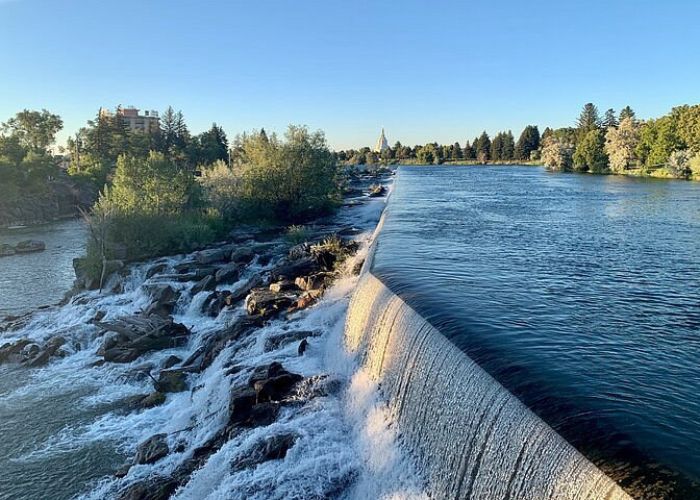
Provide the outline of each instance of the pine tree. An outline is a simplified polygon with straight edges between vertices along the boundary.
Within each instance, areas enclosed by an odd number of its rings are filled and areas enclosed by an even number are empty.
[[[515,147],[515,159],[522,160],[530,160],[531,153],[538,150],[540,146],[540,134],[537,126],[528,125],[523,130]],[[545,133],[551,132],[550,128],[545,129]]]
[[[452,149],[452,160],[457,161],[461,160],[463,157],[463,152],[459,142],[455,142]]]
[[[601,124],[600,116],[597,107],[592,103],[586,103],[577,122],[577,127],[581,137],[593,130],[600,128]]]
[[[617,127],[619,124],[614,109],[610,108],[605,113],[602,124],[604,129],[611,127]]]
[[[502,156],[502,160],[506,161],[510,161],[514,159],[515,145],[514,137],[511,130],[503,135]]]
[[[620,112],[619,117],[619,121],[622,122],[625,118],[630,118],[634,120],[636,116],[635,113],[630,106],[625,106]]]
[[[504,143],[503,136],[504,135],[502,132],[498,132],[494,138],[491,143],[490,154],[490,159],[493,161],[501,161],[503,158],[503,147]]]
[[[172,106],[169,106],[160,118],[160,126],[163,143],[163,152],[168,153],[173,145],[175,144],[177,139],[176,118],[176,114]]]
[[[475,155],[474,150],[472,146],[468,140],[467,140],[464,148],[463,149],[463,158],[466,160],[471,160],[475,159]]]
[[[476,159],[481,162],[487,162],[490,158],[491,146],[491,142],[488,134],[484,130],[477,140],[475,147]]]

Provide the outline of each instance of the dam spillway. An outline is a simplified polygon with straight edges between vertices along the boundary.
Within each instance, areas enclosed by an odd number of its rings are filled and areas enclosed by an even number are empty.
[[[367,270],[352,298],[346,321],[345,347],[357,355],[361,365],[380,386],[404,442],[412,453],[427,482],[426,489],[435,498],[468,499],[625,499],[630,497],[614,482],[388,288]]]

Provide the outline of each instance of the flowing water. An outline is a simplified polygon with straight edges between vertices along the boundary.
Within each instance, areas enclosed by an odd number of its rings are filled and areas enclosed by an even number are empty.
[[[228,419],[229,393],[234,386],[246,384],[253,368],[277,360],[291,371],[316,379],[337,382],[341,389],[285,408],[272,425],[242,431],[219,449],[174,497],[181,499],[305,499],[334,497],[357,498],[423,498],[421,478],[397,444],[397,438],[374,382],[361,371],[355,372],[353,360],[342,352],[342,334],[347,304],[358,277],[348,275],[338,280],[318,304],[285,320],[276,320],[226,347],[203,373],[189,375],[189,391],[169,395],[162,406],[137,410],[129,407],[130,398],[154,391],[146,372],[156,373],[167,357],[176,355],[183,359],[245,312],[242,304],[211,319],[199,310],[208,292],[192,294],[192,283],[173,281],[166,275],[188,256],[177,256],[156,261],[167,265],[165,275],[146,276],[154,261],[133,266],[114,292],[85,292],[74,296],[68,304],[37,311],[23,325],[0,334],[0,344],[24,337],[41,343],[57,334],[67,339],[65,357],[52,360],[46,367],[35,369],[0,364],[0,499],[22,500],[86,498],[98,500],[113,498],[126,486],[157,474],[168,474],[219,431]],[[99,311],[106,321],[135,314],[150,304],[148,287],[167,283],[181,293],[173,318],[193,330],[188,345],[147,354],[130,363],[98,365],[96,352],[102,342],[101,329],[91,321]],[[231,465],[245,456],[262,439],[289,431],[298,437],[284,459],[268,461],[252,469],[235,470]],[[167,433],[171,454],[154,464],[132,466],[124,480],[117,480],[112,473],[133,456],[138,443],[157,433]],[[364,243],[379,219],[385,201],[372,200],[343,208],[333,222],[344,226],[351,224],[361,231],[355,238]],[[298,330],[318,332],[300,357],[295,343],[271,351],[264,346],[271,336]],[[239,283],[220,285],[219,289],[234,288],[256,273],[266,273],[276,262],[267,263],[253,262],[243,270]],[[61,260],[61,273],[70,273],[71,249]],[[286,241],[276,240],[269,243],[281,253],[286,250]],[[10,311],[23,312],[29,305],[25,303]],[[41,304],[54,299],[40,298],[35,302]],[[116,284],[112,280],[104,289],[109,290]],[[240,369],[231,373],[232,363]]]
[[[534,167],[401,167],[379,237],[372,273],[574,446],[637,497],[700,498],[700,332],[700,186],[689,182],[644,180],[624,177],[552,174]],[[431,366],[422,370],[445,370]]]

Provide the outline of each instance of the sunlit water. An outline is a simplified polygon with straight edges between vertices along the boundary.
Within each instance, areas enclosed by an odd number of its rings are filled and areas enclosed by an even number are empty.
[[[551,174],[534,167],[401,167],[388,209],[373,268],[376,275],[593,461],[626,486],[663,482],[669,495],[684,498],[700,496],[700,490],[690,482],[700,480],[700,226],[700,184],[675,181],[653,181],[613,176]]]
[[[40,240],[46,243],[46,250],[42,252],[0,257],[0,319],[7,315],[19,315],[30,311],[40,306],[53,304],[61,300],[75,278],[72,263],[73,258],[80,256],[84,251],[87,230],[82,220],[75,219],[32,227],[9,229],[0,229],[0,244],[15,244],[23,240]]]

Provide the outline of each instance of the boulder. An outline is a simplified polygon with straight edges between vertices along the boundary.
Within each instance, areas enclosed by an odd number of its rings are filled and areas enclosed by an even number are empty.
[[[5,345],[0,346],[0,364],[5,363],[20,362],[25,358],[21,355],[26,346],[32,345],[32,341],[28,339],[20,339],[13,342],[4,344]]]
[[[258,403],[256,391],[248,387],[241,387],[233,390],[230,397],[229,408],[229,426],[252,427],[256,427],[268,425],[275,421],[279,410],[278,405],[271,403]]]
[[[157,475],[132,483],[117,494],[116,500],[168,500],[176,490],[180,484],[180,480],[172,477]]]
[[[156,391],[166,393],[182,392],[187,390],[186,372],[179,370],[164,370],[160,372],[158,380],[154,383]]]
[[[299,356],[302,356],[305,352],[308,346],[308,341],[307,339],[303,339],[299,344],[297,350]]]
[[[279,313],[284,311],[296,303],[298,299],[298,295],[291,293],[276,293],[266,288],[260,287],[253,289],[246,299],[245,306],[249,315],[256,315],[265,318],[269,318]]]
[[[320,289],[324,288],[332,279],[333,275],[331,273],[321,272],[322,273],[317,273],[307,276],[300,276],[295,279],[295,283],[298,288],[305,291]]]
[[[168,267],[167,263],[157,263],[152,266],[147,270],[146,274],[146,278],[149,279],[158,274],[161,274],[165,272],[168,268]]]
[[[216,283],[220,284],[227,283],[232,283],[238,281],[240,274],[238,264],[232,263],[217,270],[215,275]]]
[[[162,369],[168,369],[173,367],[182,362],[182,359],[179,357],[174,355],[170,355],[163,363],[162,367],[164,368]]]
[[[257,395],[257,402],[280,402],[289,394],[294,386],[304,378],[300,375],[286,372],[279,375],[263,380],[255,381],[253,388]]]
[[[150,408],[158,406],[162,404],[166,401],[166,396],[161,392],[157,392],[157,391],[145,396],[139,401],[138,405],[143,408]]]
[[[193,296],[204,291],[211,291],[215,289],[216,285],[216,280],[213,275],[208,275],[203,278],[192,287],[191,292]]]
[[[386,188],[382,185],[378,184],[370,186],[368,197],[380,197],[385,195],[386,193]]]
[[[269,285],[269,290],[275,293],[290,291],[298,289],[297,285],[293,282],[289,280],[282,280]]]
[[[239,459],[233,464],[232,468],[234,472],[248,468],[254,467],[262,463],[272,460],[280,460],[286,457],[287,452],[295,443],[298,437],[295,433],[284,433],[263,438],[258,442]]]
[[[166,319],[156,315],[148,316],[137,315],[132,317],[123,318],[109,322],[100,322],[96,324],[109,332],[115,332],[105,337],[102,348],[98,351],[98,355],[102,355],[106,361],[122,363],[130,362],[147,352],[182,346],[186,343],[190,332],[184,325],[175,322],[170,318]]]
[[[134,463],[139,464],[151,464],[156,462],[167,455],[170,451],[167,442],[167,434],[157,434],[138,445],[136,455],[134,459]]]
[[[210,264],[227,260],[230,254],[231,250],[227,248],[217,248],[213,249],[203,250],[194,255],[196,263],[203,265]]]
[[[43,241],[35,240],[25,240],[20,242],[15,245],[15,249],[16,253],[27,253],[45,251],[45,244]]]
[[[36,367],[40,367],[46,365],[52,357],[61,356],[65,356],[65,351],[60,351],[60,348],[66,343],[66,339],[59,336],[57,336],[52,338],[37,352],[32,355],[27,356],[24,362],[25,366]]]
[[[300,276],[312,274],[320,270],[317,261],[312,257],[306,257],[289,262],[288,261],[272,271],[272,281],[279,281],[284,279],[293,280]]]
[[[230,257],[231,262],[238,264],[243,265],[250,263],[255,257],[255,252],[251,248],[247,247],[237,248],[237,249],[233,251]]]
[[[175,290],[171,285],[152,285],[146,287],[152,302],[145,312],[146,316],[155,315],[165,318],[169,317],[172,313],[180,296],[180,292]]]
[[[0,244],[0,257],[9,256],[15,255],[16,252],[14,247],[8,244]]]
[[[294,246],[289,250],[288,255],[289,259],[293,260],[297,260],[302,258],[306,258],[310,257],[310,250],[311,246],[308,242],[304,242]]]

